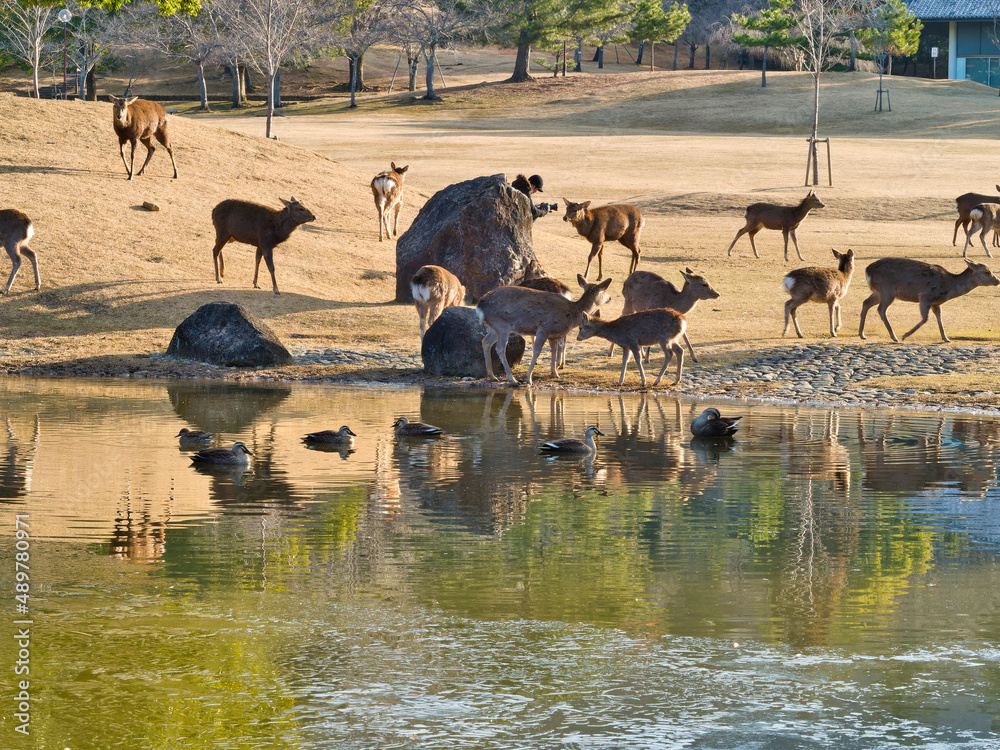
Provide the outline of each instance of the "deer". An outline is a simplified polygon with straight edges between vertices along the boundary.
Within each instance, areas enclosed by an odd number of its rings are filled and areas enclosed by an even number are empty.
[[[642,388],[646,388],[646,377],[640,354],[641,347],[659,343],[665,357],[663,365],[652,387],[658,385],[674,354],[677,354],[677,374],[672,386],[680,383],[685,352],[679,342],[686,330],[686,320],[683,314],[668,308],[654,308],[623,315],[616,319],[605,322],[588,316],[580,325],[578,340],[584,340],[594,336],[604,338],[623,348],[622,367],[618,387],[622,388],[630,356],[634,356],[638,366]]]
[[[131,182],[134,175],[134,157],[137,141],[142,143],[147,149],[146,159],[137,174],[141,176],[155,153],[154,138],[166,148],[174,170],[173,178],[177,179],[178,173],[168,133],[168,115],[165,109],[158,103],[133,97],[129,98],[110,96],[113,106],[113,127],[119,139],[121,156]],[[126,161],[124,150],[126,142],[131,144],[130,161]]]
[[[631,250],[632,254],[629,270],[629,275],[636,270],[640,257],[639,237],[645,221],[639,209],[629,204],[612,204],[590,209],[591,200],[576,204],[563,197],[567,209],[563,220],[572,224],[580,235],[592,242],[592,248],[588,258],[584,278],[589,280],[589,270],[596,255],[598,262],[598,282],[603,278],[603,248],[605,241],[616,241]]]
[[[862,340],[866,339],[864,333],[866,316],[871,307],[878,303],[878,311],[893,342],[899,342],[886,316],[886,310],[895,299],[919,303],[921,321],[903,336],[904,340],[927,322],[929,310],[934,312],[943,341],[950,343],[941,320],[940,306],[949,300],[963,295],[980,286],[1000,286],[1000,281],[985,264],[980,264],[966,259],[967,268],[960,273],[953,274],[941,266],[904,258],[883,258],[872,263],[866,269],[865,276],[872,293],[862,304],[859,335]]]
[[[746,221],[745,226],[738,231],[728,250],[728,256],[732,255],[733,248],[740,237],[745,234],[749,234],[750,243],[756,258],[760,258],[754,242],[754,236],[763,228],[782,231],[784,240],[784,258],[788,262],[788,240],[790,235],[800,260],[804,260],[797,243],[795,230],[813,208],[821,208],[825,207],[814,191],[810,191],[804,199],[796,206],[784,206],[763,202],[754,203],[748,206],[744,214]]]
[[[622,315],[653,308],[669,308],[683,314],[690,312],[700,300],[717,299],[720,295],[705,278],[688,267],[680,272],[684,279],[684,285],[680,290],[671,282],[652,272],[644,271],[636,271],[627,278],[623,286],[624,305]],[[694,362],[698,363],[698,359],[685,331],[683,337]],[[649,364],[650,349],[646,348],[644,363]],[[609,358],[613,355],[615,344],[611,343],[608,353]]]
[[[792,270],[783,279],[784,290],[792,297],[785,303],[785,324],[782,336],[787,334],[790,319],[799,338],[804,338],[797,320],[796,312],[799,307],[807,302],[826,303],[829,308],[831,337],[836,337],[841,324],[841,300],[846,296],[854,270],[854,253],[851,248],[842,254],[833,248],[832,253],[838,261],[838,268],[808,267]]]
[[[518,286],[558,294],[571,301],[573,296],[571,287],[558,279],[546,275],[545,271],[539,267],[532,267],[527,270],[522,278],[514,283]],[[557,366],[562,369],[565,365],[566,343],[566,336],[557,341],[558,361]],[[600,309],[594,311],[595,315],[599,317]]]
[[[979,205],[989,203],[996,204],[1000,204],[1000,195],[990,195],[971,192],[958,196],[955,201],[955,206],[959,216],[955,223],[953,238],[953,246],[957,245],[957,235],[960,224],[964,230],[968,235],[968,226],[970,222],[970,212]],[[996,185],[997,191],[1000,192],[1000,185]]]
[[[212,211],[212,220],[217,234],[213,254],[217,284],[222,284],[225,267],[222,251],[226,244],[233,240],[255,246],[257,251],[253,287],[259,289],[258,278],[260,262],[263,258],[270,273],[274,294],[280,295],[276,281],[273,260],[273,251],[275,247],[285,241],[297,227],[317,218],[301,203],[293,195],[289,201],[281,200],[285,208],[278,210],[252,202],[236,199],[228,199],[219,203]]]
[[[963,249],[963,258],[967,257],[967,252],[971,239],[976,232],[980,231],[980,240],[988,257],[993,258],[984,238],[989,231],[994,230],[992,244],[996,247],[998,240],[998,232],[1000,232],[1000,220],[998,220],[998,207],[990,203],[981,203],[970,210],[968,216],[970,224],[965,230],[966,234],[966,239]]]
[[[398,218],[402,203],[402,193],[405,176],[409,166],[398,167],[391,161],[391,170],[380,173],[372,179],[371,186],[379,219],[379,241],[383,242],[383,229],[391,241],[398,232]],[[388,221],[392,212],[392,228]]]
[[[36,254],[28,245],[34,234],[33,225],[28,216],[16,209],[2,209],[0,213],[0,244],[5,248],[13,266],[6,285],[0,292],[0,296],[5,295],[11,288],[20,268],[22,256],[28,258],[33,267],[35,283],[35,291],[40,290],[40,277]]]
[[[511,332],[534,336],[532,357],[526,373],[526,383],[531,387],[533,369],[546,341],[550,341],[552,356],[551,374],[558,379],[557,367],[558,353],[557,340],[565,336],[582,322],[585,316],[610,301],[606,289],[611,285],[612,277],[590,285],[582,274],[577,279],[583,291],[578,301],[568,300],[560,295],[516,286],[499,287],[485,294],[476,307],[478,318],[489,329],[482,342],[487,374],[490,379],[495,378],[490,351],[494,344],[509,383],[516,386],[520,383],[513,375],[506,357],[506,344]]]
[[[466,291],[459,278],[443,267],[435,265],[424,265],[411,278],[411,291],[420,323],[420,340],[422,341],[427,330],[447,307],[460,306],[464,304]]]

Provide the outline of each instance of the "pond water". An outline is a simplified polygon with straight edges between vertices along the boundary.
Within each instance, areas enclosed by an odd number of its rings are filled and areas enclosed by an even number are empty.
[[[692,442],[687,424],[708,405],[661,395],[631,396],[445,389],[227,385],[190,382],[43,381],[0,379],[0,575],[9,613],[0,661],[11,688],[26,679],[30,702],[26,721],[6,688],[0,746],[7,748],[461,748],[1000,748],[1000,488],[1000,419],[936,413],[718,404],[725,415],[745,415],[735,443]],[[240,439],[256,454],[250,471],[196,470],[174,437],[182,427],[212,431],[226,447]],[[546,458],[536,446],[557,436],[580,436],[589,423],[605,431],[595,458]],[[359,434],[354,453],[316,451],[301,444],[301,435],[344,424]],[[396,440],[389,427],[398,415],[439,425],[446,434],[437,440]],[[16,569],[30,579],[30,599],[16,600]],[[15,635],[29,630],[28,657]]]

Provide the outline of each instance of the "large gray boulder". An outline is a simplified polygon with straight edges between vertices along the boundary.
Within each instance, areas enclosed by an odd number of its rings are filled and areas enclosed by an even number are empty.
[[[288,364],[293,360],[291,355],[267,324],[241,305],[222,302],[214,302],[202,306],[177,327],[166,354],[224,366],[247,367],[258,367]]]
[[[410,279],[422,265],[439,265],[456,275],[465,286],[470,300],[474,303],[490,290],[511,283],[523,275],[526,268],[537,261],[533,251],[531,235],[532,217],[529,199],[510,185],[503,174],[471,179],[449,186],[435,194],[422,208],[408,230],[397,240],[396,302],[412,302]]]
[[[482,341],[488,330],[479,320],[474,307],[451,307],[446,309],[428,329],[424,336],[421,348],[421,355],[425,370],[429,375],[485,378],[487,374],[482,349]],[[517,334],[511,334],[507,343],[506,356],[512,369],[521,361],[526,347],[524,338]],[[491,350],[494,373],[504,378],[504,371],[494,346]]]

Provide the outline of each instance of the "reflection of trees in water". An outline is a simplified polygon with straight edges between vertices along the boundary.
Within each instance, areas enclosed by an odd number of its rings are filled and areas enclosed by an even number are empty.
[[[31,438],[26,441],[18,433],[8,418],[4,417],[3,422],[7,438],[7,444],[0,455],[0,501],[8,501],[26,497],[30,493],[33,467],[37,452],[40,433],[40,420],[36,413]]]
[[[173,383],[166,386],[168,397],[176,413],[190,425],[197,429],[214,433],[223,432],[240,432],[259,420],[261,416],[282,404],[293,393],[288,386],[255,386],[209,383],[190,384],[186,383]]]
[[[114,530],[110,544],[109,553],[111,557],[135,562],[156,560],[162,557],[166,549],[165,532],[170,519],[168,504],[166,515],[160,519],[155,518],[145,503],[134,499],[129,487],[120,500],[114,523]]]

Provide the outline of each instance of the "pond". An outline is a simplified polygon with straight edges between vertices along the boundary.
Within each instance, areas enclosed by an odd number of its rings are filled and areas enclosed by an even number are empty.
[[[698,402],[657,394],[620,396],[511,390],[387,388],[136,381],[39,380],[0,379],[0,573],[9,613],[0,666],[28,701],[6,690],[2,747],[17,748],[493,748],[1000,748],[1000,489],[1000,420],[993,416]],[[211,431],[225,447],[241,439],[255,455],[249,470],[198,470],[174,437],[182,427]],[[709,404],[744,420],[733,443],[692,441],[687,425]],[[604,431],[595,458],[548,458],[538,444],[565,435],[580,437],[589,423]],[[300,442],[303,434],[344,424],[359,434],[353,451],[318,451]],[[441,426],[438,440],[397,440],[390,426],[399,415]]]

